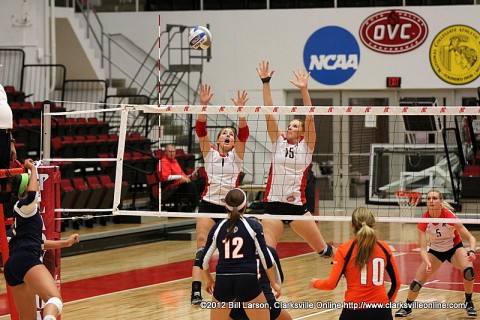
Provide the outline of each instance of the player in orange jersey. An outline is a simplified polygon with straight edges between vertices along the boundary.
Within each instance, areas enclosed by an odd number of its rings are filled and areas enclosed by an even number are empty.
[[[385,320],[393,319],[390,303],[394,301],[401,284],[400,278],[396,263],[391,250],[385,242],[378,240],[373,227],[375,220],[372,212],[368,208],[361,207],[354,210],[352,217],[352,226],[355,237],[338,247],[334,256],[333,266],[329,278],[324,280],[314,279],[310,282],[311,287],[322,290],[334,290],[343,274],[347,282],[347,289],[345,293],[345,303],[339,319],[344,320],[381,319]],[[387,292],[384,286],[385,270],[389,275],[391,282],[391,289]]]

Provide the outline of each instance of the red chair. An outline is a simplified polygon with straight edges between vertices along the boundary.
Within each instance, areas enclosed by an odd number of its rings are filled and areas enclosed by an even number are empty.
[[[66,136],[62,136],[62,156],[66,158],[74,158],[75,156],[75,140],[73,136],[67,135]]]
[[[86,151],[85,153],[87,158],[94,158],[98,157],[98,148],[97,143],[98,139],[97,136],[93,135],[88,135],[86,136],[85,137],[85,145]]]
[[[78,194],[77,198],[75,202],[74,207],[76,209],[83,209],[91,206],[87,205],[87,204],[92,192],[92,191],[88,186],[83,178],[73,178],[72,180],[74,189],[77,190]]]
[[[114,184],[109,175],[100,175],[99,178],[102,185],[107,188],[110,188],[114,189]],[[105,208],[112,208],[113,204],[113,190],[111,196],[107,193],[101,204],[101,207],[105,206]],[[124,181],[122,181],[121,188],[121,193],[120,197],[121,201],[125,198],[129,188],[129,186],[128,182]]]
[[[105,193],[104,187],[102,186],[98,180],[97,176],[87,176],[86,180],[87,186],[90,188],[91,192],[89,200],[88,198],[87,208],[96,209],[99,207],[103,197]]]
[[[87,119],[87,125],[89,132],[89,134],[96,134],[94,135],[103,134],[108,135],[109,131],[109,126],[108,122],[104,121],[100,121],[96,118],[95,117],[91,117]]]
[[[82,117],[78,118],[76,118],[75,123],[76,127],[75,130],[75,134],[78,135],[87,135],[88,133],[88,128],[87,119]]]
[[[82,158],[86,156],[86,148],[87,146],[86,137],[82,135],[78,135],[74,137],[73,145],[74,151],[74,153],[73,157],[78,158]]]
[[[164,151],[160,149],[158,149],[154,151],[154,156],[158,159],[159,159],[163,158],[164,154]]]
[[[181,180],[177,180],[170,183],[162,183],[161,188],[162,186],[162,200],[161,204],[170,207],[176,207],[177,205],[176,201],[176,197],[173,196],[177,191],[182,182]],[[159,188],[159,183],[160,181],[159,174],[161,174],[157,171],[146,175],[146,179],[150,190],[150,196],[152,203],[153,207],[158,208]]]
[[[60,185],[61,197],[61,204],[62,208],[73,208],[74,206],[75,201],[78,194],[77,190],[73,187],[70,179],[61,179]]]

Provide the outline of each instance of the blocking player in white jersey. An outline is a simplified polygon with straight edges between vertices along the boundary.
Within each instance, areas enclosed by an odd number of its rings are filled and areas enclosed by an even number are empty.
[[[205,114],[199,114],[198,117],[195,130],[200,142],[200,147],[204,160],[204,167],[207,176],[206,187],[202,194],[198,212],[205,213],[225,213],[225,197],[228,192],[239,185],[239,181],[242,168],[246,142],[249,136],[249,129],[245,116],[240,113],[238,121],[238,134],[234,128],[227,127],[220,130],[213,145],[207,134],[206,124],[207,118]],[[208,234],[216,221],[214,219],[206,217],[198,217],[196,224],[196,232],[197,250],[192,271],[192,284],[191,305],[198,306],[202,302],[201,287],[202,273],[200,267],[199,260],[206,242]],[[202,105],[207,105],[213,95],[209,85],[203,84],[200,89],[200,101]],[[237,95],[237,99],[232,98],[232,102],[237,106],[244,106],[248,99],[248,93],[238,91]]]
[[[418,229],[420,252],[422,260],[414,279],[411,284],[406,302],[408,307],[400,308],[395,314],[396,317],[406,317],[412,313],[412,309],[410,306],[418,296],[419,292],[423,285],[441,266],[446,260],[463,273],[463,281],[465,293],[465,306],[468,316],[477,316],[472,299],[475,275],[473,265],[475,259],[476,239],[466,228],[462,223],[453,223],[418,223]],[[422,218],[450,218],[455,219],[458,217],[454,213],[454,209],[443,199],[443,195],[438,190],[432,190],[428,192],[426,199],[428,210],[423,214]],[[468,240],[469,245],[466,249],[462,242],[462,237]]]
[[[276,118],[271,114],[265,114],[268,134],[272,142],[272,160],[264,198],[265,213],[283,215],[311,215],[306,205],[305,189],[309,167],[311,163],[316,140],[316,133],[313,115],[307,115],[304,122],[298,119],[290,121],[286,134],[280,131]],[[327,258],[332,257],[334,248],[325,242],[317,225],[314,220],[294,220],[289,222],[294,231],[309,243],[311,248],[321,256]],[[284,230],[284,222],[279,220],[265,219],[263,223],[266,241],[269,246],[276,247]],[[256,69],[263,84],[264,106],[274,106],[269,83],[275,71],[269,71],[269,61],[262,61]],[[300,89],[305,107],[312,105],[308,89],[308,79],[310,75],[307,71],[293,70],[297,81],[289,81]]]

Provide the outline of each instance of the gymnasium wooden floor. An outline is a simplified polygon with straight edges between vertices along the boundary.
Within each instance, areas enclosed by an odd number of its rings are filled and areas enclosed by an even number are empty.
[[[195,241],[160,241],[158,242],[62,258],[62,294],[65,302],[62,320],[107,319],[127,320],[136,319],[209,319],[209,310],[192,308],[189,303],[190,291],[190,275],[195,246]],[[313,308],[288,309],[294,319],[338,319],[341,310],[318,304],[330,302],[342,302],[346,283],[342,280],[334,291],[319,291],[307,287],[312,277],[327,278],[331,266],[330,262],[318,257],[288,226],[278,249],[286,279],[283,285],[281,301],[288,302],[313,302]],[[380,238],[386,240],[391,246],[402,274],[402,287],[396,301],[405,301],[409,285],[420,262],[416,241],[417,237],[415,224],[378,223],[376,227]],[[418,301],[427,302],[463,302],[462,274],[445,263],[421,291]],[[353,236],[348,222],[321,222],[319,227],[327,241],[338,245]],[[469,319],[464,309],[414,309],[412,319]],[[0,319],[9,319],[4,279],[0,276]],[[480,295],[474,294],[474,301],[480,310]],[[480,242],[480,232],[472,231],[472,232]],[[112,225],[111,228],[128,227],[128,225]],[[478,260],[475,266],[476,273],[480,274]],[[210,301],[210,296],[204,292],[204,298]],[[476,285],[475,292],[480,291]]]

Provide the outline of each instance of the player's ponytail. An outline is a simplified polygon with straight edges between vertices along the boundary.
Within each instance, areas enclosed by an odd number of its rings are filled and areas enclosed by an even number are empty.
[[[231,238],[233,234],[238,221],[245,212],[246,210],[246,195],[244,191],[238,188],[230,190],[227,194],[225,198],[226,208],[228,211],[228,218],[227,239]]]
[[[377,240],[377,238],[373,226],[375,222],[375,219],[372,212],[368,209],[364,207],[358,207],[352,214],[352,225],[354,228],[354,232],[356,235],[356,240],[358,245],[358,249],[357,254],[355,260],[356,264],[363,268],[367,264],[369,260]]]

